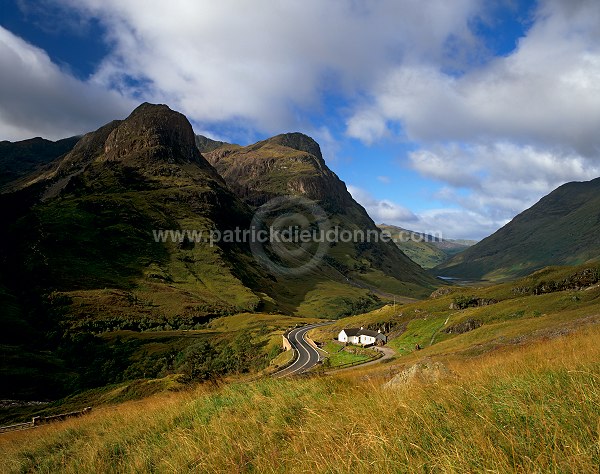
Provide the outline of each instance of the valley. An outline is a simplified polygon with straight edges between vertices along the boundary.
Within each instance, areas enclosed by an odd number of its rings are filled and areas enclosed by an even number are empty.
[[[248,378],[242,375],[186,387],[172,378],[136,383],[97,391],[79,399],[79,404],[94,400],[97,404],[91,415],[28,431],[3,434],[0,449],[11,471],[32,468],[73,472],[93,472],[116,469],[128,472],[172,467],[223,472],[255,470],[265,472],[296,469],[324,469],[334,472],[366,472],[371,470],[416,472],[425,469],[498,470],[525,469],[588,471],[598,463],[597,427],[588,421],[600,417],[599,354],[600,290],[600,268],[596,266],[545,269],[518,281],[483,288],[443,287],[426,300],[403,305],[389,305],[369,313],[349,317],[310,330],[310,337],[323,343],[335,337],[341,328],[360,326],[385,329],[396,355],[380,363],[322,376],[317,365],[311,377]],[[246,324],[260,325],[261,317],[243,315],[224,318],[214,327],[223,330]],[[367,414],[373,414],[368,424],[360,421]]]
[[[285,133],[244,147],[195,135],[187,118],[166,106],[144,103],[123,120],[111,122],[63,148],[46,143],[53,151],[6,185],[0,199],[7,231],[1,235],[0,302],[3,314],[0,422],[4,425],[92,408],[81,416],[0,435],[0,453],[10,473],[37,470],[69,472],[196,470],[207,472],[289,472],[298,469],[332,472],[380,472],[552,470],[585,471],[599,463],[597,420],[600,396],[597,339],[600,329],[600,274],[594,221],[598,180],[564,185],[483,241],[449,240],[375,222],[328,167],[317,142],[302,133]],[[360,327],[387,338],[383,351],[336,342],[340,330]],[[561,238],[542,240],[540,232],[570,232],[572,248]],[[257,230],[272,238],[263,241],[224,236],[257,235]]]

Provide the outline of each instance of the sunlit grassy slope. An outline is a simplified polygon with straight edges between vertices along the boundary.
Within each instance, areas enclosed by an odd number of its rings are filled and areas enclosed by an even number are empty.
[[[440,237],[415,232],[391,225],[383,224],[379,224],[378,227],[389,234],[396,245],[412,260],[424,268],[429,269],[441,264],[453,256],[467,249],[476,242],[467,240],[447,240]]]
[[[483,288],[454,288],[451,293],[417,303],[387,307],[364,315],[351,317],[313,332],[313,337],[327,340],[341,327],[361,325],[387,328],[397,355],[384,363],[332,376],[282,380],[263,379],[201,385],[191,390],[169,391],[112,406],[101,405],[88,416],[26,432],[6,434],[0,438],[0,456],[7,472],[45,471],[79,472],[303,472],[595,472],[600,461],[600,288],[594,268],[549,268],[515,283]],[[383,384],[415,363],[442,362],[450,375],[433,383],[418,382],[387,388]],[[261,324],[242,315],[220,319],[210,330],[261,329]],[[99,397],[107,403],[126,399],[127,391],[150,390],[144,385],[128,389],[116,387]],[[443,330],[473,319],[481,325],[461,334]],[[462,309],[449,309],[451,303],[486,299],[489,305]],[[283,322],[264,314],[263,320],[274,328]],[[556,285],[579,287],[534,294],[555,289]],[[165,378],[165,388],[181,389]],[[413,350],[418,342],[424,349]]]
[[[550,267],[515,282],[477,288],[467,287],[451,287],[439,291],[437,297],[408,304],[388,305],[372,312],[342,319],[330,325],[310,331],[315,340],[325,341],[335,337],[343,327],[363,327],[374,329],[383,329],[390,334],[389,346],[395,348],[401,354],[412,353],[416,344],[431,351],[442,353],[447,350],[472,352],[477,349],[482,351],[510,342],[514,338],[523,338],[538,331],[551,331],[563,326],[569,326],[600,313],[600,288],[597,284],[600,277],[600,269],[595,265],[576,267]],[[481,300],[488,304],[460,309],[450,307],[462,299]],[[469,321],[475,321],[479,327],[464,334],[459,334],[451,329]],[[562,291],[550,291],[554,285],[569,287]],[[543,289],[551,292],[539,294]]]
[[[595,472],[600,461],[599,440],[600,404],[600,349],[598,328],[589,328],[573,334],[524,346],[515,346],[483,356],[450,364],[457,377],[434,385],[417,385],[393,390],[382,388],[384,377],[330,377],[296,380],[268,380],[219,387],[201,386],[196,391],[162,394],[144,400],[96,410],[89,416],[29,431],[2,435],[0,449],[5,472],[43,471],[72,473],[97,472],[334,472]]]

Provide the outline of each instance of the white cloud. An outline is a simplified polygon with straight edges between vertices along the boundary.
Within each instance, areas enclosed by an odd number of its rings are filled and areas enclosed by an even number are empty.
[[[441,182],[442,186],[436,197],[449,203],[455,210],[438,210],[418,216],[421,223],[427,222],[444,227],[454,236],[469,236],[461,225],[480,238],[483,231],[494,230],[563,183],[575,180],[587,180],[600,176],[600,3],[594,0],[541,0],[532,26],[510,55],[491,59],[484,66],[475,66],[462,75],[450,75],[436,62],[427,60],[401,64],[386,73],[374,87],[369,100],[363,102],[348,119],[346,133],[369,144],[390,134],[401,125],[402,138],[417,145],[417,149],[408,155],[409,164],[424,177]]]
[[[479,7],[477,0],[455,0],[451,5],[445,0],[433,0],[423,3],[406,0],[385,0],[370,2],[308,0],[300,2],[285,2],[230,0],[215,2],[181,1],[174,5],[158,0],[56,0],[72,12],[99,18],[108,32],[108,39],[113,48],[96,75],[97,80],[131,95],[143,95],[146,100],[166,102],[200,123],[234,122],[267,132],[304,128],[305,124],[297,111],[318,110],[322,94],[329,90],[350,97],[370,89],[374,81],[395,63],[419,57],[448,62],[456,60],[446,44],[450,37],[457,44],[474,42],[467,22]]]
[[[347,113],[346,134],[370,144],[399,134],[416,150],[406,158],[422,176],[442,183],[437,198],[448,201],[450,207],[416,215],[397,203],[354,192],[376,221],[393,220],[440,228],[453,237],[473,235],[495,228],[564,181],[597,177],[600,137],[600,3],[596,0],[540,0],[531,28],[519,42],[515,51],[504,57],[488,58],[468,26],[493,3],[468,0],[417,2],[413,0],[272,2],[268,0],[180,1],[175,5],[159,0],[50,0],[64,7],[66,15],[101,21],[110,50],[90,82],[79,81],[53,64],[45,53],[0,28],[0,134],[10,139],[41,135],[53,138],[86,131],[130,111],[134,104],[118,95],[165,103],[187,115],[202,130],[220,129],[224,136],[302,130],[321,141],[326,158],[334,157],[339,149],[334,126],[310,123],[310,117],[333,115],[322,99],[331,91],[342,106],[335,114]],[[486,57],[469,65],[464,57]]]
[[[495,221],[472,211],[461,209],[447,208],[449,209],[437,209],[429,210],[419,214],[419,222],[415,224],[411,230],[425,233],[431,235],[439,236],[446,239],[472,239],[479,240],[491,234],[501,226],[509,221]]]
[[[490,234],[507,221],[495,221],[475,211],[451,208],[429,210],[416,214],[405,207],[386,199],[380,200],[375,198],[368,191],[349,184],[348,189],[354,199],[365,208],[371,217],[376,223],[394,225],[413,231],[420,232],[445,238],[471,238],[480,239]]]
[[[389,176],[381,175],[382,176],[377,176],[377,180],[384,184],[389,184],[391,183],[391,179]]]
[[[508,143],[501,143],[488,146],[481,145],[463,146],[452,144],[413,152],[409,155],[412,166],[424,176],[441,182],[442,186],[433,197],[439,201],[446,201],[452,207],[428,210],[414,214],[408,209],[388,200],[378,200],[366,191],[354,186],[347,186],[353,197],[362,204],[373,219],[378,223],[394,224],[411,230],[443,236],[447,238],[483,238],[507,223],[517,214],[530,207],[547,194],[562,184],[571,181],[584,181],[600,176],[600,163],[573,153],[569,154],[557,149],[553,152],[528,146],[523,147]]]
[[[533,26],[512,54],[494,59],[483,67],[473,69],[461,77],[445,74],[437,63],[422,61],[416,64],[402,64],[391,71],[375,86],[371,102],[360,107],[347,122],[347,134],[370,143],[388,133],[387,123],[400,121],[408,138],[420,142],[481,142],[510,141],[515,143],[554,147],[567,147],[584,156],[600,156],[600,9],[600,3],[596,1],[563,2],[547,1],[542,3]]]
[[[27,43],[4,28],[0,26],[0,139],[17,140],[40,136],[50,139],[56,139],[88,132],[113,119],[126,116],[134,107],[134,103],[125,99],[117,93],[107,91],[101,86],[80,81],[62,70],[52,62],[45,52]]]
[[[415,151],[409,155],[413,168],[426,177],[438,180],[446,185],[436,197],[458,204],[464,209],[478,214],[482,220],[490,219],[500,224],[532,205],[543,196],[565,182],[588,180],[600,176],[600,163],[573,153],[568,153],[561,149],[550,150],[504,143],[490,145],[479,145],[461,146],[454,144],[433,147],[432,149]]]
[[[354,199],[361,204],[376,223],[383,223],[414,222],[418,220],[417,216],[408,209],[387,199],[379,200],[374,197],[368,192],[356,186],[348,185],[348,190]]]

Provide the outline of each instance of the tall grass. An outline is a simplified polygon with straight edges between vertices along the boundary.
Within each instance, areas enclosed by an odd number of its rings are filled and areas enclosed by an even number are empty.
[[[170,472],[331,472],[596,472],[600,463],[600,361],[599,328],[588,328],[574,334],[521,347],[506,348],[474,359],[449,361],[458,378],[432,385],[414,385],[393,389],[382,388],[383,379],[351,375],[293,380],[269,380],[217,387],[205,385],[191,392],[159,395],[143,401],[126,403],[111,409],[98,410],[87,417],[29,431],[3,435],[0,439],[0,461],[7,472]]]

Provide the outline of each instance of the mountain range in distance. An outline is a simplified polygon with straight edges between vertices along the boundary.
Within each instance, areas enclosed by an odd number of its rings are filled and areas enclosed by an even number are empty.
[[[326,280],[353,281],[353,287],[413,296],[424,295],[436,282],[406,260],[405,256],[437,276],[456,278],[496,280],[522,276],[549,264],[580,264],[598,255],[598,179],[587,183],[569,183],[559,188],[491,236],[478,243],[474,241],[442,239],[386,224],[379,224],[378,228],[390,234],[401,253],[394,252],[388,246],[376,244],[375,248],[329,249],[327,262],[319,270]],[[193,133],[186,136],[202,155],[195,165],[204,169],[223,188],[239,201],[248,219],[256,208],[279,196],[290,195],[302,196],[321,204],[334,223],[353,229],[374,229],[374,224],[362,207],[351,198],[344,185],[326,165],[318,144],[308,136],[298,133],[282,134],[245,147],[214,140]],[[145,117],[144,111],[167,107],[144,104],[124,121],[115,121],[84,137],[73,137],[53,142],[39,138],[15,142],[0,142],[0,166],[3,170],[0,189],[6,195],[31,196],[41,183],[45,190],[45,198],[68,194],[78,181],[77,175],[81,173],[100,184],[106,175],[90,177],[105,141],[114,129],[123,123],[131,124],[135,117]],[[377,274],[381,266],[387,266],[382,275],[359,271],[351,278],[346,275],[361,267],[362,252],[372,264],[377,253],[377,261],[371,269]],[[149,165],[140,159],[135,162],[130,157],[122,162],[127,173]],[[287,312],[301,307],[302,299],[291,297],[279,305]],[[114,159],[104,157],[105,167],[115,166]],[[120,145],[119,155],[128,155],[131,151]],[[93,195],[98,185],[84,192]],[[178,146],[176,139],[166,147]],[[167,114],[161,117],[166,122],[171,120]],[[154,176],[160,175],[162,171],[154,170]],[[178,183],[172,180],[168,187]]]
[[[478,241],[465,239],[446,239],[441,237],[405,229],[401,227],[385,224],[377,225],[380,229],[390,235],[395,244],[410,258],[422,267],[426,269],[430,269],[439,265],[461,252],[476,244]]]

